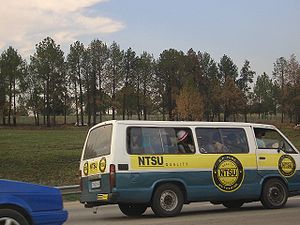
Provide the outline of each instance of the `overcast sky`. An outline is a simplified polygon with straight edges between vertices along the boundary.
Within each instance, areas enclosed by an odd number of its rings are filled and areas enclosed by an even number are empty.
[[[110,45],[115,40],[123,50],[131,47],[139,54],[146,50],[157,58],[164,49],[174,48],[185,52],[192,47],[196,51],[208,51],[217,62],[225,54],[231,57],[240,69],[245,59],[249,60],[253,69],[259,74],[265,71],[270,75],[276,58],[283,56],[287,58],[293,53],[300,59],[300,0],[176,0],[11,0],[7,1],[1,0],[0,15],[0,51],[4,51],[8,46],[12,46],[18,50],[25,59],[35,51],[35,45],[47,36],[51,37],[61,46],[64,51],[68,53],[69,45],[78,40],[87,45],[94,39],[98,38]]]

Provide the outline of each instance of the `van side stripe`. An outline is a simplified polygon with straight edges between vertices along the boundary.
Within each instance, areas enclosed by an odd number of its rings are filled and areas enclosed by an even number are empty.
[[[152,169],[157,170],[180,169],[194,169],[211,170],[213,167],[216,161],[220,156],[220,154],[208,154],[204,155],[197,154],[193,155],[130,155],[131,165],[130,169],[135,170],[147,170]],[[257,163],[255,154],[236,154],[232,156],[235,156],[240,161],[244,168],[256,168]],[[277,160],[274,165],[278,162]]]

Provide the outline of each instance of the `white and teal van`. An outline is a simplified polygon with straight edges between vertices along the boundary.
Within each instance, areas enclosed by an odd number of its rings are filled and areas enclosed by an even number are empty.
[[[159,216],[175,216],[179,214],[184,204],[202,201],[209,201],[214,204],[221,204],[229,208],[239,208],[246,202],[261,201],[265,208],[280,208],[285,205],[289,196],[300,194],[300,157],[299,152],[293,145],[276,127],[268,125],[244,123],[202,122],[139,121],[108,121],[92,127],[88,133],[84,146],[80,163],[81,181],[82,190],[80,200],[86,207],[92,207],[110,204],[118,204],[121,211],[128,216],[138,216],[143,214],[147,207],[151,207],[154,213]]]

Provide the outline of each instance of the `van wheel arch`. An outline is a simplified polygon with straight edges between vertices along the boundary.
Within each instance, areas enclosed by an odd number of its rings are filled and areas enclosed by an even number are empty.
[[[183,195],[184,202],[185,204],[188,203],[187,200],[187,193],[185,185],[182,182],[178,181],[161,181],[155,184],[153,189],[152,191],[150,204],[150,206],[153,199],[154,194],[158,187],[165,184],[172,184],[178,186],[181,191]]]
[[[265,178],[264,178],[262,182],[261,189],[261,193],[262,195],[263,188],[266,182],[272,179],[276,179],[280,180],[285,184],[287,189],[289,189],[288,187],[288,183],[286,179],[280,176],[269,176]]]

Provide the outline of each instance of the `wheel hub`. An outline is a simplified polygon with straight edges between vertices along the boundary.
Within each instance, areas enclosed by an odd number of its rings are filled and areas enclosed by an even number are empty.
[[[167,211],[171,211],[175,209],[178,204],[178,200],[177,196],[174,192],[170,190],[166,190],[161,194],[160,203],[161,207],[165,210]]]
[[[281,203],[281,201],[282,201],[284,197],[282,192],[279,187],[274,187],[270,189],[269,195],[271,200],[275,203]]]
[[[0,218],[0,225],[20,225],[17,221],[12,218],[6,217],[2,217],[4,218]]]

